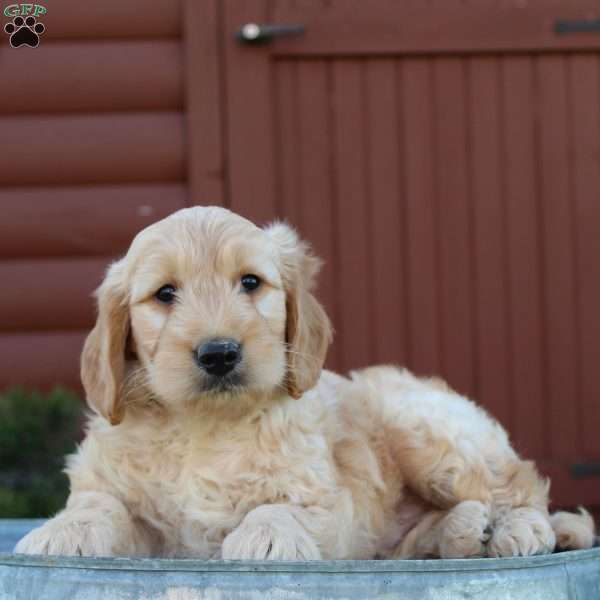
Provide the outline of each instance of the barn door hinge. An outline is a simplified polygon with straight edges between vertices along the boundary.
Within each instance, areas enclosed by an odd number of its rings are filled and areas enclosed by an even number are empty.
[[[269,42],[273,39],[279,37],[296,36],[305,33],[305,26],[300,24],[266,24],[246,23],[236,32],[235,36],[238,41],[245,44],[257,44]]]
[[[600,477],[600,462],[587,462],[583,463],[575,463],[570,466],[570,470],[571,476],[575,479],[580,479],[589,478]]]
[[[562,35],[566,34],[589,33],[600,33],[600,19],[584,19],[580,20],[557,20],[554,25],[554,30],[556,34]]]

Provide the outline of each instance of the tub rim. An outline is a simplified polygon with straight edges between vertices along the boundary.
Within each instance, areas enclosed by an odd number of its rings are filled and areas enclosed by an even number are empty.
[[[9,553],[0,553],[0,566],[13,567],[51,568],[145,572],[203,572],[208,573],[221,572],[244,573],[336,573],[352,574],[357,573],[421,573],[472,572],[517,570],[557,566],[583,561],[598,560],[600,570],[600,546],[592,549],[561,552],[552,554],[525,557],[459,559],[397,560],[346,560],[324,561],[259,561],[147,558],[112,557],[73,557],[28,555]]]

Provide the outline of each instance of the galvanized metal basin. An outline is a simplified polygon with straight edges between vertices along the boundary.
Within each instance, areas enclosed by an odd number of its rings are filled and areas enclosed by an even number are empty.
[[[34,557],[10,554],[15,541],[40,522],[34,521],[0,521],[0,600],[7,600],[201,600],[257,600],[350,599],[371,600],[600,600],[600,548],[537,557],[497,559],[398,561],[318,561],[306,563],[140,559]]]

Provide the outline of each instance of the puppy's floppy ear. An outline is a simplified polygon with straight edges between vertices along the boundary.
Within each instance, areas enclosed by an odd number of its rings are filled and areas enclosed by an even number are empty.
[[[276,223],[266,228],[266,232],[279,248],[281,259],[281,272],[286,292],[286,341],[288,346],[287,361],[287,386],[289,394],[297,399],[307,390],[313,387],[318,381],[332,336],[331,324],[323,308],[311,293],[315,278],[321,266],[321,261],[311,253],[308,245],[300,240],[292,228],[282,223]]]
[[[81,377],[86,393],[87,401],[91,408],[104,417],[114,426],[123,420],[124,409],[121,396],[121,388],[125,374],[125,352],[129,326],[129,320],[126,291],[124,281],[124,265],[122,261],[113,264],[109,269],[104,281],[96,292],[98,303],[98,314],[95,326],[88,336],[84,345],[81,361]]]

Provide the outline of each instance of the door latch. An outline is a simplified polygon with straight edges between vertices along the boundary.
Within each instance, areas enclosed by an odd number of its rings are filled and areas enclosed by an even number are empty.
[[[305,31],[305,26],[300,24],[267,24],[247,23],[236,32],[235,36],[238,41],[245,44],[258,44],[270,42],[273,38],[302,35]]]

